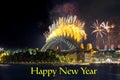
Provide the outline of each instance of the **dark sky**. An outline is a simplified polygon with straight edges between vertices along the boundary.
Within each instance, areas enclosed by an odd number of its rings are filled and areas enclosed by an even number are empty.
[[[62,10],[63,8],[62,6],[68,3],[72,4],[74,5],[73,8],[72,14],[74,14],[74,10],[76,11],[76,15],[81,17],[87,21],[89,22],[89,20],[101,19],[105,19],[111,17],[116,17],[116,16],[120,17],[120,4],[119,0],[39,0],[39,2],[5,2],[1,3],[2,5],[0,12],[1,13],[0,20],[1,18],[0,31],[0,47],[9,48],[7,49],[17,48],[36,47],[42,47],[45,42],[45,40],[42,34],[48,29],[48,25],[52,24],[51,17],[53,18],[57,18],[59,16],[63,16],[69,14],[69,12],[56,12],[57,9]],[[65,7],[66,9],[70,9],[69,7]],[[75,9],[74,7],[75,6]]]

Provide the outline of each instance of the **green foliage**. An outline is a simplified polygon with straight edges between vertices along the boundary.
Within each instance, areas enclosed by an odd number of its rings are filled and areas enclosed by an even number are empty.
[[[59,62],[60,60],[60,55],[58,55],[58,53],[52,50],[48,50],[44,52],[39,51],[41,50],[31,49],[29,49],[25,51],[19,51],[13,54],[11,54],[8,56],[6,56],[2,57],[2,59],[4,63],[15,62]]]

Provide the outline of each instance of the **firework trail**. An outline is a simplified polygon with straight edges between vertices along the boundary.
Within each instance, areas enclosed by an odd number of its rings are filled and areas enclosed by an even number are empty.
[[[93,29],[92,34],[96,34],[96,47],[99,48],[100,46],[100,38],[102,41],[104,45],[104,43],[103,36],[106,35],[105,30],[102,26],[101,28],[101,26],[98,22],[98,20],[95,20],[97,21],[92,24],[94,25],[90,27],[94,28],[94,31]]]
[[[107,31],[108,35],[108,48],[112,48],[109,46],[113,46],[111,44],[111,37],[110,39],[111,35],[111,31],[114,27],[114,25],[109,26],[108,24],[108,20],[105,24],[105,22],[103,22],[99,25],[102,27]]]

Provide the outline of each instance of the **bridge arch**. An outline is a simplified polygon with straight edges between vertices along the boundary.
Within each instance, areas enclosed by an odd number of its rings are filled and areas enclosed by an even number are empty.
[[[64,45],[66,46],[66,49],[65,50],[77,50],[75,49],[79,48],[78,43],[74,43],[76,42],[71,39],[62,37],[57,37],[55,38],[54,38],[50,40],[42,47],[41,51],[45,51],[49,49],[53,49],[54,51],[54,48],[58,46],[62,43],[62,45]],[[61,49],[63,50],[65,49]],[[62,46],[62,47],[63,47],[63,46]]]

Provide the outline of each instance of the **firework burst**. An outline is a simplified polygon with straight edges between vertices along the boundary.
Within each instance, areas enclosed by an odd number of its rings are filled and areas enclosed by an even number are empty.
[[[96,34],[96,47],[99,48],[100,46],[100,38],[104,44],[103,36],[106,35],[105,30],[103,27],[102,28],[98,22],[98,21],[97,19],[95,23],[92,24],[94,25],[90,27],[94,28],[94,31],[93,29],[92,34]]]
[[[105,24],[105,22],[103,22],[99,25],[102,27],[107,31],[108,35],[108,48],[110,48],[111,44],[110,34],[112,29],[116,26],[113,25],[109,26],[108,24],[108,20]]]
[[[46,37],[46,42],[55,37],[64,37],[71,38],[77,41],[78,42],[79,42],[83,39],[86,39],[86,34],[84,30],[84,27],[85,23],[78,20],[77,17],[78,16],[69,16],[67,17],[59,17],[59,19],[53,22],[54,23],[50,26],[49,27],[49,32],[48,32],[44,34]]]
[[[99,24],[97,19],[96,22],[92,25],[94,26],[90,26],[95,29],[91,32],[93,33],[91,34],[96,33],[96,37],[97,39],[100,35],[101,38],[103,38],[103,34],[106,35],[104,28],[102,28]]]
[[[110,26],[108,24],[108,20],[105,24],[105,22],[103,22],[99,25],[106,30],[108,32],[110,32]]]

